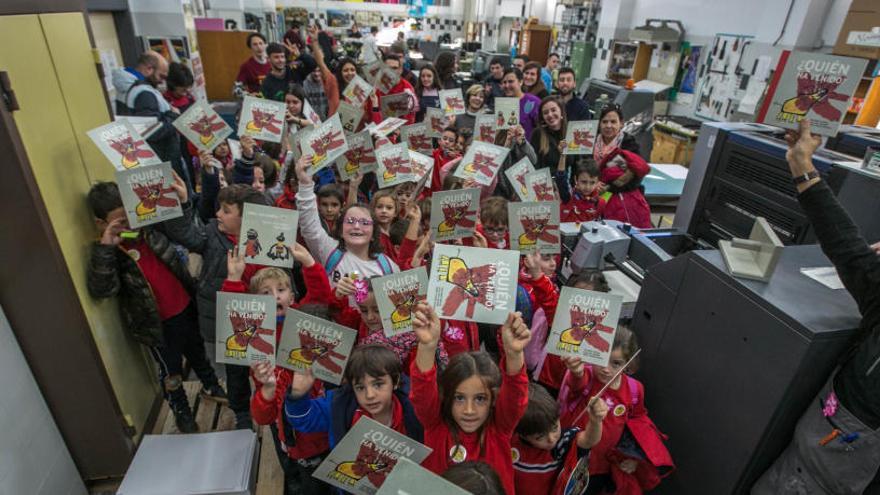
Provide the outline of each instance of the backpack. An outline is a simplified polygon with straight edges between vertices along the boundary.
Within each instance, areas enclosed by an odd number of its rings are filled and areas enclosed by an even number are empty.
[[[337,247],[329,255],[325,263],[325,270],[329,278],[340,262],[345,253],[344,251]],[[394,273],[389,260],[383,253],[378,253],[376,260],[383,275],[388,275]]]

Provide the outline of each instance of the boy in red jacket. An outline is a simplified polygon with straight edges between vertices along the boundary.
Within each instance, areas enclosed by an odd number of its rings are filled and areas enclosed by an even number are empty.
[[[599,168],[593,160],[578,162],[574,169],[574,186],[573,191],[570,185],[565,171],[557,171],[555,178],[561,201],[561,213],[560,218],[562,222],[585,222],[595,220],[602,216],[605,206],[605,201],[599,193]]]
[[[258,425],[270,425],[279,459],[285,476],[285,493],[306,493],[327,494],[331,493],[329,486],[310,476],[321,462],[329,450],[327,433],[310,433],[294,432],[290,424],[286,422],[283,412],[284,396],[294,377],[290,370],[277,366],[273,367],[263,362],[251,367],[251,376],[254,380],[256,391],[251,398],[250,409],[252,417]],[[227,263],[228,276],[220,289],[225,292],[247,292],[274,296],[276,301],[276,348],[280,339],[287,308],[300,306],[311,303],[326,304],[330,297],[330,286],[325,271],[314,259],[305,247],[297,242],[293,251],[294,257],[302,266],[303,275],[309,289],[306,295],[298,304],[294,304],[294,296],[289,275],[284,270],[274,267],[263,268],[256,272],[250,280],[249,287],[242,279],[246,263],[236,248],[228,254]],[[311,397],[320,397],[324,395],[323,384],[316,379],[310,391]]]

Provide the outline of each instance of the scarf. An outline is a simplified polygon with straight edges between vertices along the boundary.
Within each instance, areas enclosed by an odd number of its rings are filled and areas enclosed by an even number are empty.
[[[603,139],[600,135],[596,140],[593,151],[593,158],[597,164],[602,164],[605,158],[611,154],[615,150],[620,147],[624,134],[622,129],[609,144],[605,144]]]

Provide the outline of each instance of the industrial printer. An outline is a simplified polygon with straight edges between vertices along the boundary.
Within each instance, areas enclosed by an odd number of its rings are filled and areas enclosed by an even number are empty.
[[[760,124],[707,122],[703,125],[672,229],[638,229],[612,220],[562,225],[563,257],[562,279],[586,267],[607,270],[605,274],[621,274],[639,286],[636,303],[622,314],[630,317],[642,349],[638,378],[646,385],[646,406],[659,429],[665,433],[677,468],[652,494],[745,494],[788,444],[797,420],[831,374],[861,319],[855,302],[844,289],[834,289],[804,274],[812,269],[830,267],[800,206],[785,158],[786,147],[782,130]],[[814,159],[817,168],[870,242],[880,241],[880,175],[863,170],[854,157],[823,148]],[[773,270],[766,282],[733,276],[718,247],[720,243],[747,242],[759,219],[779,242]]]

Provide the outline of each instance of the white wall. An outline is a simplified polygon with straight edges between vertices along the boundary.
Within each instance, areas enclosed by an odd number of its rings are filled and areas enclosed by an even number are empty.
[[[0,403],[0,493],[43,495],[86,495],[86,490],[60,434],[2,309],[0,307],[0,388],[3,392],[3,399]]]

